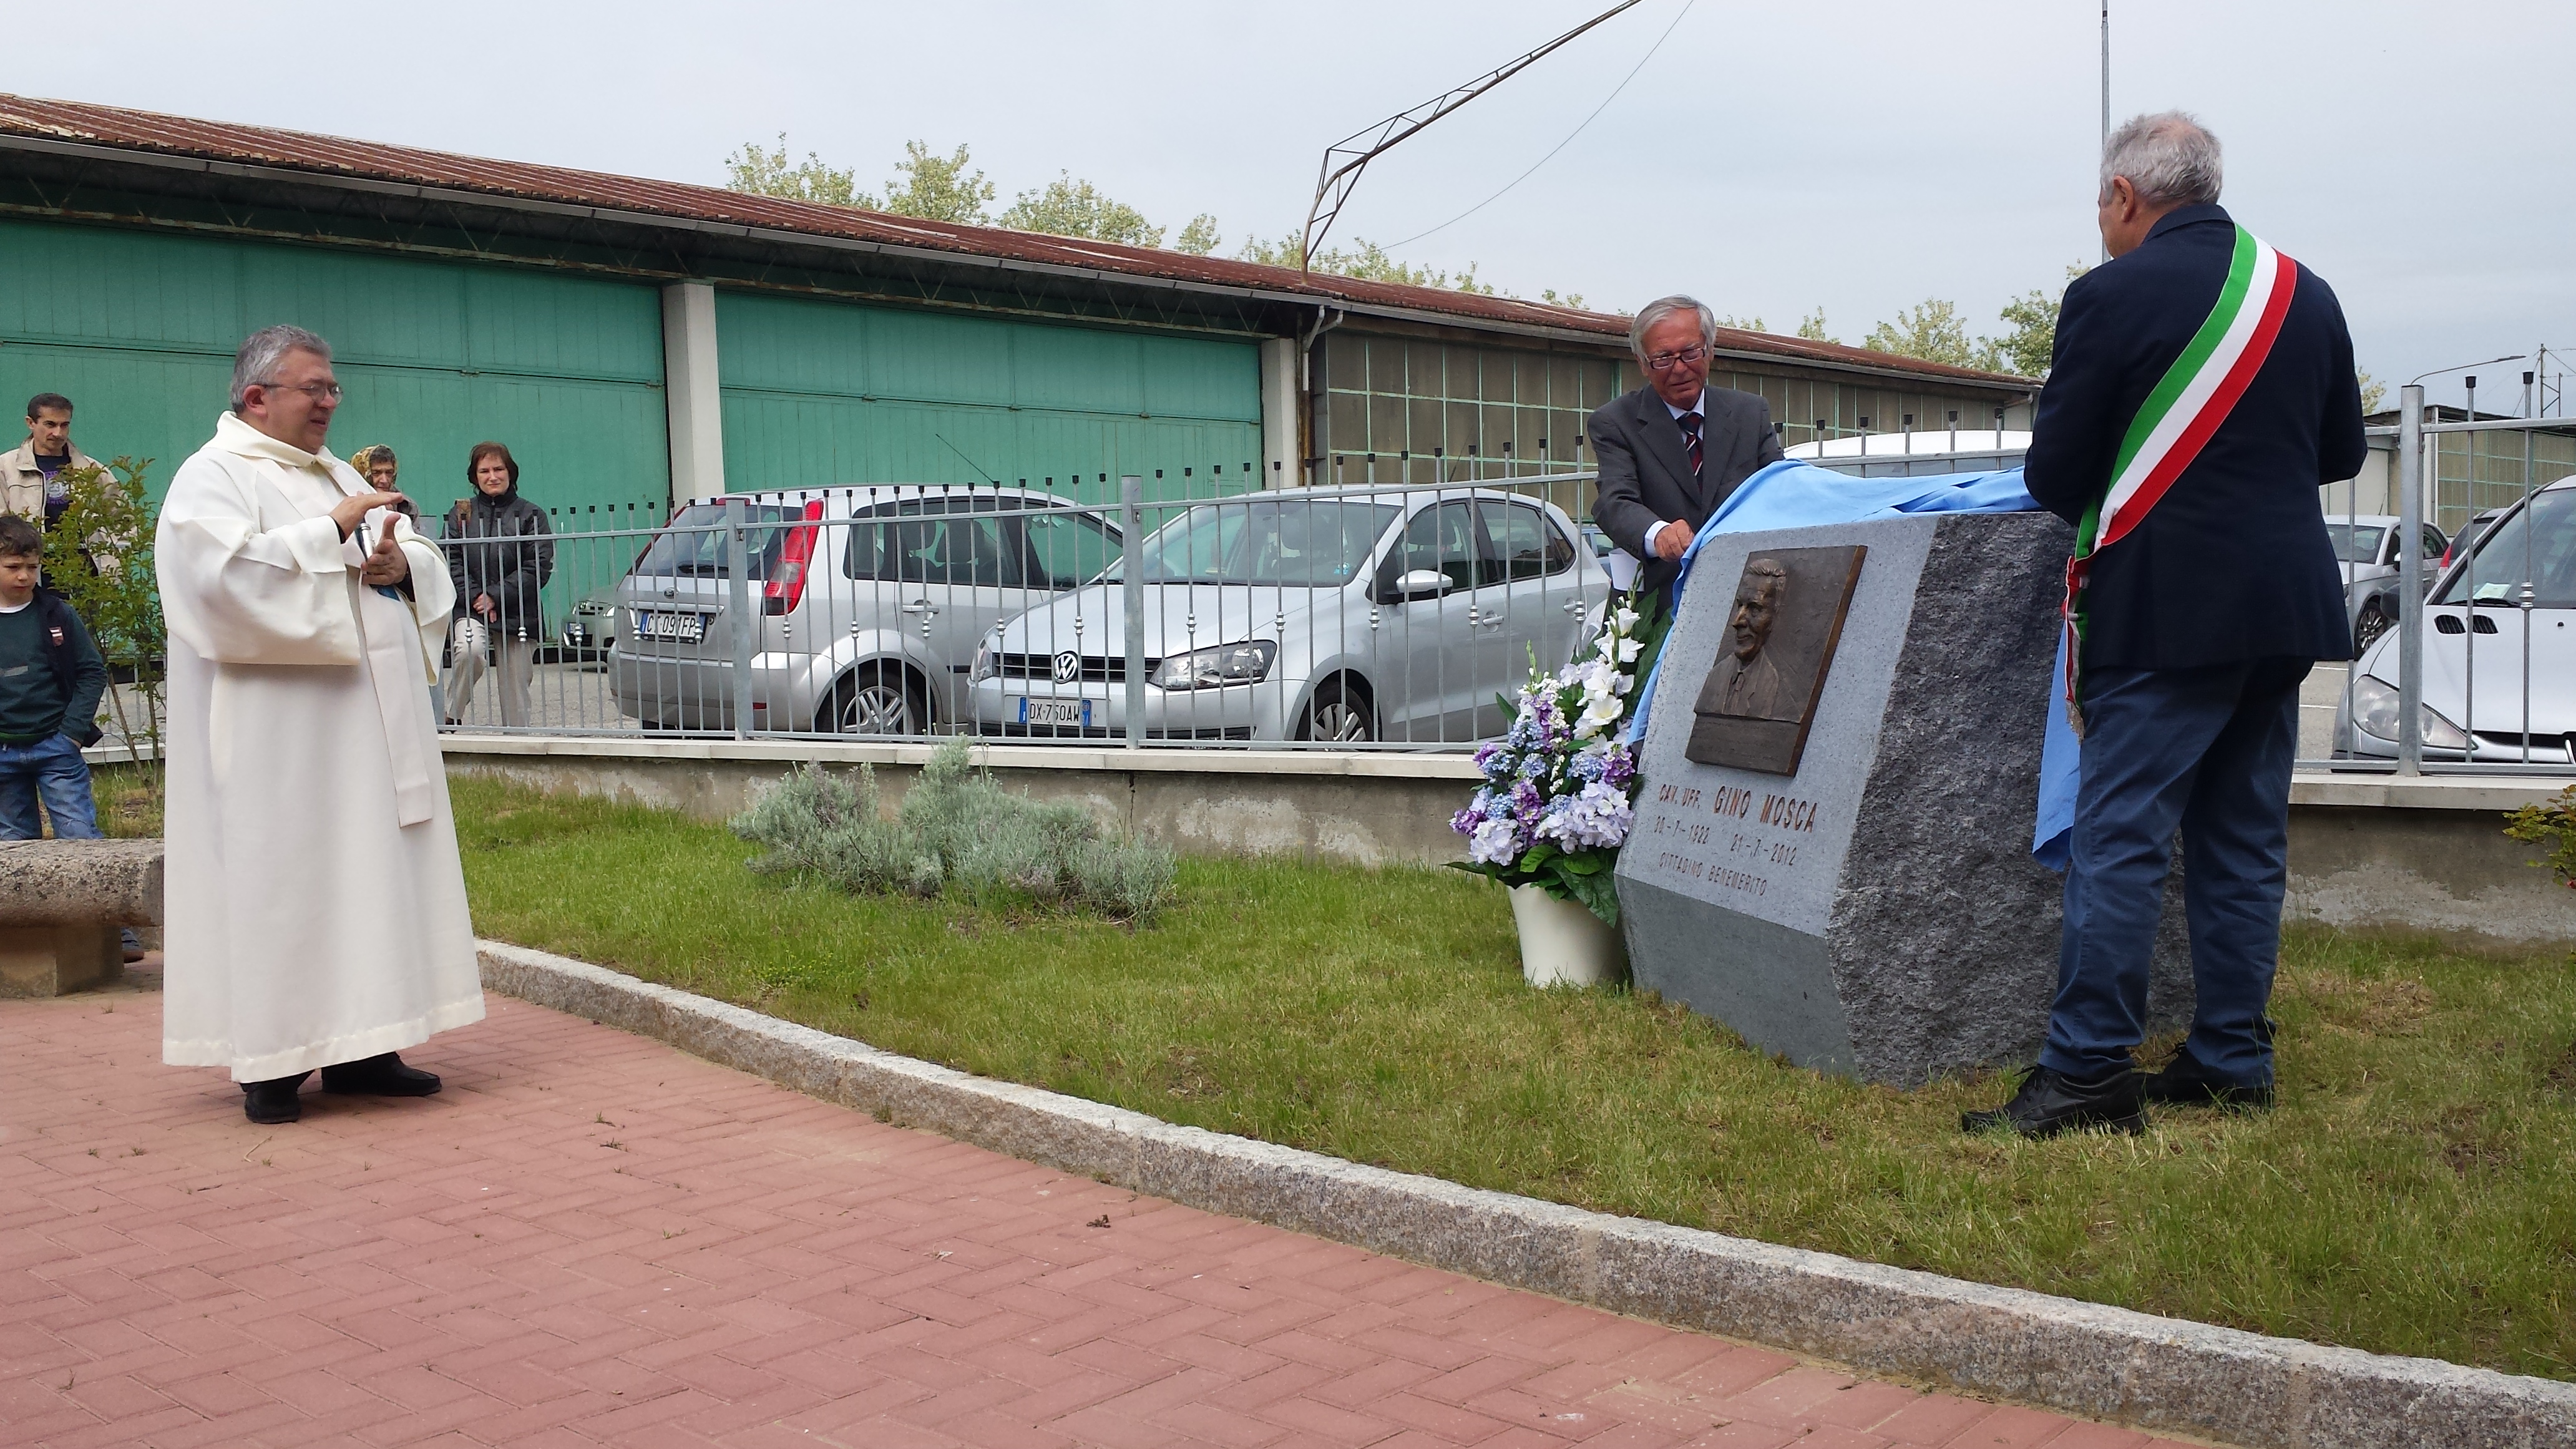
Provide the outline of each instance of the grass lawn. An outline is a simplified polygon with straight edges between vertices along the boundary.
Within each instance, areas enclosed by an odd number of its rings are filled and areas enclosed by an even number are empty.
[[[454,793],[478,931],[760,1009],[901,1053],[1227,1132],[1561,1202],[2254,1330],[2576,1379],[2576,971],[2561,953],[2499,960],[2421,942],[2301,931],[2287,941],[2279,992],[2282,1106],[2267,1117],[2164,1111],[2144,1137],[2087,1136],[2036,1144],[1959,1135],[1957,1112],[2000,1097],[1993,1079],[1901,1092],[1817,1076],[1754,1053],[1724,1029],[1644,994],[1525,989],[1503,891],[1457,872],[1183,859],[1179,905],[1149,930],[903,900],[863,899],[744,870],[751,848],[719,827],[629,806],[459,781]]]

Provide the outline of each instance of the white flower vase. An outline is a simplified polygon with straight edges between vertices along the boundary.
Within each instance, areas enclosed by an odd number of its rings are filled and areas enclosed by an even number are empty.
[[[1512,887],[1510,892],[1526,981],[1534,987],[1605,985],[1617,981],[1625,971],[1624,947],[1618,931],[1581,903],[1557,898],[1535,884]]]

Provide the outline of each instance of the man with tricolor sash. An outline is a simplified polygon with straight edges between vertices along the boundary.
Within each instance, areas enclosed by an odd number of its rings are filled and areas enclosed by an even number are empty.
[[[2220,206],[2219,142],[2188,115],[2168,113],[2131,120],[2106,142],[2097,215],[2110,261],[2068,287],[2025,467],[2029,492],[2078,531],[2067,574],[2065,707],[2083,741],[2056,997],[2041,1058],[2007,1105],[1962,1121],[2041,1137],[2076,1127],[2142,1128],[2147,1103],[2268,1107],[2274,1095],[2268,1000],[2277,959],[2300,685],[2316,660],[2350,658],[2341,582],[2316,490],[2357,473],[2366,453],[2350,337],[2334,294],[2316,275],[2242,228]],[[2196,996],[2192,1030],[2169,1069],[2144,1077],[2130,1055],[2143,1038],[2150,963],[2175,835],[2180,834]]]

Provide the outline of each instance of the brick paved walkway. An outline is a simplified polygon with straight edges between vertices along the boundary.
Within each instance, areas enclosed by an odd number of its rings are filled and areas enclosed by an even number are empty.
[[[649,1041],[494,994],[490,1019],[412,1054],[447,1077],[443,1096],[405,1103],[308,1097],[302,1124],[253,1127],[219,1073],[158,1066],[159,996],[131,990],[48,1002],[0,1001],[0,1444],[852,1445],[1589,1446],[2136,1446],[2157,1442],[2130,1431],[1847,1377],[1762,1350],[1605,1314],[1130,1194],[819,1103]]]

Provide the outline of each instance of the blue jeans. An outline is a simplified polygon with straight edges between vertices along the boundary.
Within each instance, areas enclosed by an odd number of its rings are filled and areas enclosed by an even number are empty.
[[[40,838],[43,832],[38,807],[41,798],[44,818],[50,819],[57,839],[90,839],[99,837],[88,767],[76,743],[59,732],[47,740],[31,744],[0,744],[0,839],[19,840]]]
[[[2269,1085],[2273,1066],[2265,1013],[2276,967],[2286,872],[2288,790],[2296,747],[2299,688],[2311,661],[2269,659],[2243,664],[2179,670],[2093,669],[2085,679],[2086,732],[2065,892],[2059,982],[2040,1064],[2070,1076],[2090,1079],[2131,1065],[2130,1049],[2143,1041],[2151,959],[2176,830],[2184,844],[2186,911],[2197,1000],[2187,1047],[2215,1076],[2243,1086]]]

